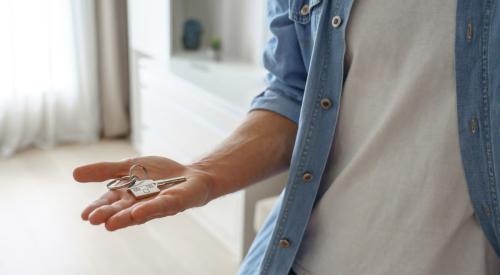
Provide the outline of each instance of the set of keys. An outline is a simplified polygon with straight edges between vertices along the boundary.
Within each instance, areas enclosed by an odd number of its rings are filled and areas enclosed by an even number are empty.
[[[113,180],[107,183],[107,188],[110,190],[116,190],[124,188],[127,188],[127,191],[133,195],[138,200],[146,198],[152,196],[157,195],[161,191],[160,187],[170,187],[179,183],[182,183],[188,179],[185,177],[178,177],[166,179],[156,180],[147,179],[148,177],[148,173],[146,168],[140,165],[133,165],[129,171],[129,175],[119,178]],[[146,179],[141,179],[136,175],[134,175],[134,170],[137,168],[142,168]]]

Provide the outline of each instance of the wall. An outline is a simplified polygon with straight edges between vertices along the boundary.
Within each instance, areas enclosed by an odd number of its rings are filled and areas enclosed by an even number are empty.
[[[262,48],[266,38],[266,17],[265,0],[172,0],[172,5],[173,49],[178,52],[182,49],[182,34],[183,24],[186,19],[194,18],[200,20],[204,26],[203,43],[203,47],[208,47],[213,37],[221,37],[224,51],[223,56],[228,59],[241,61],[251,63],[256,65],[260,65]]]

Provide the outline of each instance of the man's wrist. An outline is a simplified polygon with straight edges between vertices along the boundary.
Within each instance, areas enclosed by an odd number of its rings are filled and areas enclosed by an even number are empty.
[[[196,172],[204,175],[206,179],[202,182],[206,185],[207,191],[207,195],[205,204],[218,197],[222,195],[222,194],[219,195],[217,191],[217,182],[216,175],[212,167],[209,163],[200,161],[187,165],[186,164],[187,169],[191,169],[196,171]]]

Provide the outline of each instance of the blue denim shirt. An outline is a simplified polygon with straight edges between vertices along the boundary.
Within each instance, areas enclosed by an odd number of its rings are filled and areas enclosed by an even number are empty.
[[[309,220],[335,132],[343,83],[343,66],[345,47],[345,32],[353,0],[268,0],[268,14],[270,27],[273,37],[267,44],[264,55],[264,64],[268,72],[268,88],[253,100],[252,109],[264,109],[278,113],[298,123],[298,132],[290,167],[288,183],[262,229],[261,229],[241,266],[239,274],[288,274],[293,263]],[[470,196],[475,213],[486,236],[498,255],[500,255],[500,204],[499,200],[500,184],[500,0],[457,0],[455,58],[458,123],[461,154]]]

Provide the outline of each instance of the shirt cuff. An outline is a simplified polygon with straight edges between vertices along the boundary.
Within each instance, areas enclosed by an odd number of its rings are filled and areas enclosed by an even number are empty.
[[[286,117],[287,118],[298,124],[301,108],[301,102],[288,97],[282,93],[271,90],[267,90],[256,96],[252,101],[249,112],[256,110],[266,110],[274,112]]]

